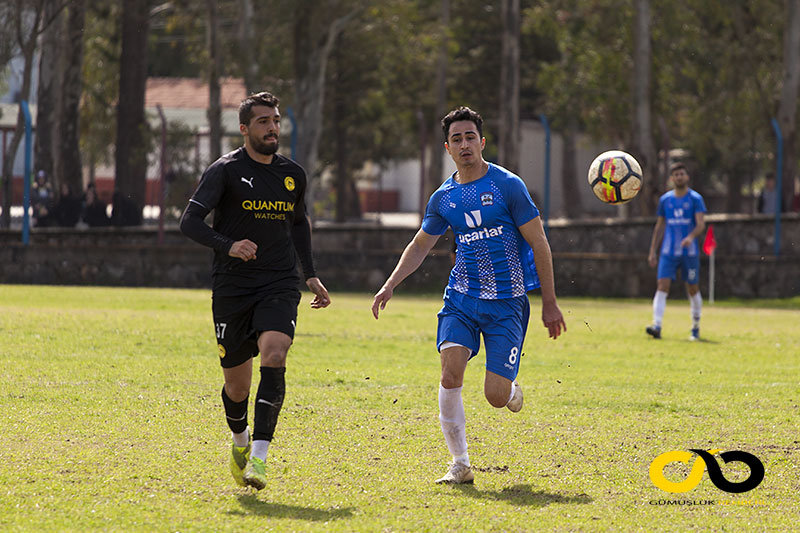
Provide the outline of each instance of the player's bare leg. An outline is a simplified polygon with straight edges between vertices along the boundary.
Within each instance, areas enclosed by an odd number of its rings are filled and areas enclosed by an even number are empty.
[[[506,407],[513,412],[517,412],[521,410],[523,403],[523,395],[521,386],[516,381],[512,381],[504,377],[487,370],[485,375],[484,390],[485,396],[488,402],[494,407],[500,408]]]
[[[442,350],[441,355],[441,362],[442,372],[439,392],[440,422],[448,449],[453,457],[453,461],[447,473],[441,478],[436,480],[436,483],[456,484],[473,482],[474,476],[471,470],[467,450],[465,427],[466,423],[462,397],[463,380],[466,367],[471,351],[463,346],[453,345]]]
[[[279,414],[283,403],[285,392],[285,369],[287,354],[293,339],[284,333],[276,331],[267,331],[260,334],[258,340],[258,345],[261,356],[261,377],[256,399],[252,451],[243,476],[245,483],[259,490],[263,489],[266,485],[265,461],[270,443],[273,437]]]

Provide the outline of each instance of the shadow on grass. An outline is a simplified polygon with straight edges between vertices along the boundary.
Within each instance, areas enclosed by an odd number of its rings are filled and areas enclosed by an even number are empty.
[[[555,494],[547,493],[541,490],[534,491],[530,485],[524,484],[520,484],[497,491],[482,491],[473,485],[454,485],[454,488],[471,497],[499,501],[504,501],[516,505],[543,507],[550,504],[587,504],[592,502],[592,498],[585,494],[569,495]]]
[[[229,514],[248,514],[273,518],[287,518],[314,521],[328,521],[351,517],[353,513],[352,508],[330,509],[319,509],[294,505],[289,505],[262,501],[258,499],[255,494],[239,495],[238,499],[244,510],[241,512],[233,512]]]

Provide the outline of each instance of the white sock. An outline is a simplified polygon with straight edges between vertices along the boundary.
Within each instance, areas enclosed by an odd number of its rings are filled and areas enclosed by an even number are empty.
[[[653,301],[653,325],[659,328],[661,327],[665,310],[668,293],[663,291],[656,291]]]
[[[249,443],[250,435],[249,431],[249,427],[246,427],[244,431],[240,433],[232,433],[232,437],[234,444],[238,447],[246,447]]]
[[[454,456],[453,458],[453,462],[455,463],[459,463],[465,465],[469,467],[470,463],[468,453],[464,453],[464,454],[458,456]]]
[[[690,303],[693,328],[699,328],[699,326],[702,310],[702,297],[699,291],[692,296],[689,296]]]
[[[462,387],[450,389],[445,389],[440,383],[439,395],[440,423],[448,448],[454,459],[454,462],[460,462],[469,466],[465,428],[466,424],[465,415],[461,393]]]
[[[264,440],[254,440],[252,444],[251,457],[256,457],[265,462],[270,442],[271,441]]]
[[[514,396],[515,390],[515,386],[514,382],[512,382],[510,390],[510,394],[508,399],[506,403],[507,406]]]

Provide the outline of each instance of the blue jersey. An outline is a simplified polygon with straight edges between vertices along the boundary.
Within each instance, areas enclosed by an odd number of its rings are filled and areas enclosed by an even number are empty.
[[[696,228],[696,213],[706,213],[706,208],[702,195],[689,188],[687,194],[681,197],[676,197],[673,190],[663,194],[660,198],[657,215],[664,218],[666,223],[661,249],[661,255],[674,257],[686,255],[690,257],[699,255],[699,247],[696,238],[689,247],[682,247],[680,242]]]
[[[451,226],[456,238],[456,260],[447,285],[454,290],[476,298],[493,300],[522,296],[528,291],[539,287],[539,281],[533,258],[533,251],[517,229],[540,214],[521,179],[503,168],[490,163],[488,172],[482,178],[466,184],[456,182],[453,175],[445,181],[429,200],[422,226],[423,231],[432,235],[441,235]]]

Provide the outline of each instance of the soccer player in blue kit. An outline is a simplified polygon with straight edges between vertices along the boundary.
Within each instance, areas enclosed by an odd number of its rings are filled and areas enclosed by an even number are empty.
[[[448,227],[452,228],[457,242],[456,258],[444,295],[444,304],[438,315],[437,345],[441,361],[441,380],[439,390],[440,424],[453,461],[447,473],[437,483],[472,483],[474,479],[467,451],[466,422],[461,393],[467,362],[478,353],[482,333],[486,352],[485,397],[492,406],[518,412],[523,404],[522,389],[516,381],[530,310],[527,292],[541,286],[543,323],[554,340],[567,328],[556,300],[551,252],[538,211],[521,179],[502,167],[486,162],[481,155],[485,146],[481,115],[466,107],[458,107],[442,119],[446,150],[455,162],[457,170],[429,199],[421,228],[405,249],[392,273],[374,297],[372,311],[376,319],[402,281],[419,267],[428,253]]]
[[[688,186],[690,178],[685,165],[681,163],[675,163],[670,168],[670,177],[674,188],[660,197],[657,213],[658,217],[653,231],[648,258],[651,267],[658,265],[657,276],[657,289],[653,302],[653,325],[646,327],[646,332],[656,339],[661,338],[661,327],[671,282],[679,270],[685,283],[691,311],[692,325],[690,340],[694,341],[699,340],[699,329],[702,307],[702,298],[699,289],[700,247],[696,238],[705,230],[705,217],[706,208],[702,196]],[[660,258],[656,256],[660,245]]]

